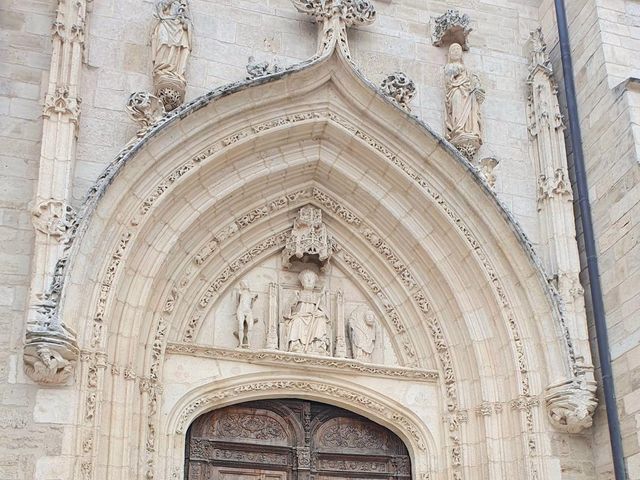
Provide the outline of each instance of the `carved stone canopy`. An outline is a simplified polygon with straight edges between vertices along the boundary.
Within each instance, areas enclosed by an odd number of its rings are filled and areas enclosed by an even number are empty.
[[[295,221],[292,229],[286,241],[286,245],[282,253],[283,265],[284,268],[289,268],[292,261],[297,261],[305,263],[315,263],[319,265],[321,269],[325,269],[330,259],[332,252],[332,240],[322,219],[322,211],[318,208],[308,205],[301,208]]]
[[[457,10],[453,9],[449,9],[441,16],[432,18],[432,42],[434,46],[447,46],[453,43],[459,43],[465,51],[469,49],[467,38],[469,34],[472,30],[470,17],[466,14],[462,14]]]

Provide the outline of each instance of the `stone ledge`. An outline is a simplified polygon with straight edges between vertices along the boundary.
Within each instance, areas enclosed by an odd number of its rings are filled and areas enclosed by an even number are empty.
[[[438,371],[406,367],[369,364],[351,359],[305,355],[287,352],[268,350],[256,350],[234,349],[170,342],[165,349],[167,354],[196,356],[200,357],[236,361],[264,365],[286,365],[305,370],[320,370],[329,371],[344,370],[374,377],[383,377],[431,383],[437,382],[439,375]]]

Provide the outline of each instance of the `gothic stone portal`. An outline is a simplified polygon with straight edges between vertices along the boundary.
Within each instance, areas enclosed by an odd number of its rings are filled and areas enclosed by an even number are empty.
[[[185,471],[187,480],[294,480],[298,479],[337,480],[343,479],[358,480],[390,479],[411,480],[411,461],[404,443],[391,431],[363,417],[343,409],[319,403],[299,400],[269,400],[246,403],[228,407],[205,414],[196,419],[187,433]]]

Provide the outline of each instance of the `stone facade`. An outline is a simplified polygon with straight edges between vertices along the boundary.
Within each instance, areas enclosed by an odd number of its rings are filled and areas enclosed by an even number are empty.
[[[26,479],[181,478],[185,428],[200,413],[244,400],[292,396],[333,403],[360,413],[398,432],[412,456],[415,479],[537,478],[611,479],[611,457],[590,314],[587,278],[574,225],[570,144],[565,155],[562,78],[552,1],[417,2],[408,0],[346,0],[321,3],[305,0],[226,1],[22,2],[8,0],[0,6],[0,136],[2,140],[0,290],[0,478]],[[640,136],[640,13],[636,0],[567,2],[576,81],[627,466],[630,478],[640,478],[640,357],[638,235]],[[463,44],[464,65],[482,84],[482,137],[468,161],[446,140],[445,67],[451,42]],[[321,213],[309,225],[301,220],[305,208]],[[547,48],[536,57],[535,34],[543,35]],[[541,194],[541,175],[556,182]],[[313,272],[313,285],[300,279]],[[552,127],[540,133],[545,118]]]

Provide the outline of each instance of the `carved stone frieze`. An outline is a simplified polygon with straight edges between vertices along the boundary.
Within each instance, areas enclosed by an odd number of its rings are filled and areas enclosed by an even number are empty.
[[[432,17],[431,25],[432,35],[432,43],[436,46],[446,46],[452,43],[457,43],[461,45],[464,50],[468,50],[467,37],[472,30],[470,17],[466,14],[461,14],[458,10],[452,9],[448,9],[444,14],[438,17]]]
[[[70,234],[74,227],[76,220],[76,213],[74,208],[62,201],[51,199],[39,204],[33,211],[33,219],[34,227],[39,231],[53,237],[64,240]]]
[[[140,127],[136,135],[139,138],[143,137],[152,127],[158,123],[165,114],[165,109],[163,103],[155,96],[147,92],[142,91],[133,93],[128,99],[126,108],[130,116]]]
[[[187,0],[158,0],[156,4],[156,23],[152,36],[153,79],[155,96],[161,100],[166,111],[174,110],[184,102],[186,87],[185,73],[187,61],[192,48],[192,29],[191,22],[188,16],[188,5]]]
[[[407,112],[411,111],[410,105],[409,105],[416,92],[416,87],[414,82],[403,72],[395,72],[384,79],[381,84],[381,89],[384,94],[391,99]]]
[[[573,434],[578,433],[592,426],[594,413],[598,403],[596,395],[596,385],[595,381],[589,381],[583,378],[574,378],[556,383],[548,387],[545,392],[545,402],[550,422],[559,430]]]
[[[257,62],[253,56],[250,56],[246,67],[247,73],[246,79],[248,80],[265,76],[274,74],[284,70],[275,63],[271,63],[266,61]]]

